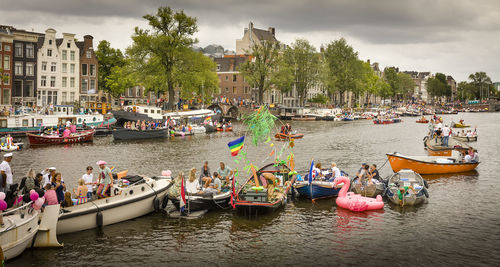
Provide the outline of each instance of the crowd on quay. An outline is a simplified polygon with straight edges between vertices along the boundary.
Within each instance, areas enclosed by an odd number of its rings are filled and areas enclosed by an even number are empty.
[[[13,153],[8,153],[3,156],[4,159],[0,165],[0,173],[2,178],[0,184],[0,191],[6,193],[6,201],[9,208],[21,201],[29,202],[29,192],[34,189],[40,196],[45,198],[45,205],[52,205],[61,204],[62,207],[69,207],[75,205],[82,204],[94,199],[106,198],[112,195],[111,188],[114,181],[111,169],[107,167],[107,163],[102,160],[96,163],[99,167],[98,172],[97,179],[94,180],[93,170],[92,166],[88,166],[85,172],[78,181],[78,187],[71,189],[67,188],[61,173],[54,167],[47,168],[37,173],[31,168],[22,179],[19,185],[13,183],[13,172],[10,165],[13,157]],[[23,195],[22,199],[17,195]],[[94,194],[94,185],[96,189]]]

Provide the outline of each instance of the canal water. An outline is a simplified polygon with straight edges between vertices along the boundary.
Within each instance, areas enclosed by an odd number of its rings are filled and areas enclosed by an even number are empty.
[[[444,115],[445,121],[464,119],[466,123],[478,127],[479,142],[473,144],[478,150],[482,162],[475,172],[465,174],[429,176],[429,202],[416,208],[402,208],[386,203],[383,211],[355,213],[336,207],[334,199],[313,202],[301,199],[291,200],[285,208],[273,214],[250,219],[225,211],[209,213],[197,220],[170,219],[165,213],[156,213],[129,221],[105,227],[101,230],[91,230],[59,236],[59,241],[64,242],[64,248],[27,250],[19,258],[7,264],[14,266],[130,265],[135,264],[173,266],[273,266],[290,265],[313,266],[352,265],[402,266],[415,265],[500,265],[500,223],[500,156],[500,113],[463,113],[456,115]],[[217,169],[219,160],[232,167],[239,166],[231,159],[227,143],[239,136],[241,127],[236,123],[234,133],[217,133],[174,139],[125,142],[115,142],[112,137],[97,137],[92,144],[30,148],[15,153],[12,164],[16,179],[20,179],[29,167],[38,170],[54,166],[61,172],[69,188],[75,187],[77,179],[83,174],[87,165],[95,166],[95,162],[102,159],[120,171],[128,168],[130,174],[159,175],[162,170],[171,169],[175,175],[180,171],[186,172],[192,167],[199,169],[207,159],[212,172]],[[390,125],[375,125],[370,121],[338,122],[290,122],[293,129],[305,134],[304,140],[296,140],[294,150],[297,169],[303,173],[307,172],[311,159],[326,165],[333,161],[347,173],[354,174],[363,162],[383,165],[386,160],[385,153],[398,152],[408,155],[425,155],[422,139],[427,131],[427,125],[415,123],[416,118],[407,118],[402,123]],[[249,160],[261,167],[271,150],[271,143],[279,149],[283,143],[276,141],[254,148],[247,139],[246,148]],[[393,174],[388,163],[380,171],[383,176]]]

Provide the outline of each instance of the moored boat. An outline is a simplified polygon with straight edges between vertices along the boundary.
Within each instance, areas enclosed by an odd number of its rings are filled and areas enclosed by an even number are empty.
[[[31,207],[32,202],[24,204],[24,205],[2,213],[3,219],[3,224],[0,228],[0,244],[3,252],[4,260],[9,260],[18,256],[28,247],[30,247],[39,228],[38,218],[39,220],[39,211],[35,210]]]
[[[222,131],[227,132],[229,132],[233,130],[232,127],[217,127],[217,129],[215,130],[222,132]]]
[[[352,181],[351,186],[351,191],[362,196],[367,197],[375,197],[378,195],[383,195],[384,192],[386,188],[386,186],[384,182],[380,180],[376,179],[371,179],[372,183],[367,183],[366,181],[360,182],[360,181],[359,177],[355,177]]]
[[[476,142],[478,140],[478,136],[476,135],[474,136],[453,136],[453,140],[454,139],[461,142]]]
[[[285,205],[287,200],[287,195],[296,179],[295,175],[290,175],[290,170],[287,165],[270,163],[256,171],[252,168],[253,175],[239,188],[233,200],[235,209],[240,213],[250,216],[272,212]],[[271,180],[276,182],[272,184],[267,184],[267,180],[263,177],[266,176]]]
[[[231,190],[227,191],[222,191],[221,193],[215,194],[195,195],[197,194],[186,194],[185,198],[186,200],[186,204],[185,209],[187,213],[196,211],[205,210],[222,210],[227,209],[231,207],[230,202],[231,194]],[[180,208],[180,196],[174,197],[168,196],[174,206],[178,211]]]
[[[458,173],[470,171],[476,168],[479,164],[479,162],[464,162],[458,158],[434,156],[405,156],[400,154],[396,152],[397,153],[392,153],[386,154],[392,169],[394,172],[398,172],[403,169],[409,169],[414,171],[420,174],[437,174]]]
[[[393,174],[393,175],[388,178],[387,182],[387,186],[386,197],[393,203],[397,205],[406,206],[412,206],[420,204],[424,202],[429,196],[426,188],[427,184],[425,180],[417,173],[409,169],[403,169]]]
[[[57,227],[57,234],[65,234],[104,226],[136,218],[161,209],[167,190],[172,185],[172,180],[161,177],[155,177],[151,178],[143,176],[127,176],[121,179],[129,181],[129,186],[114,184],[111,189],[113,196],[107,198],[90,201],[86,203],[64,208],[59,216]]]
[[[10,152],[20,150],[23,146],[25,144],[21,143],[13,143],[12,145],[8,145],[4,144],[1,146],[0,147],[0,151]]]
[[[312,200],[326,198],[336,197],[341,187],[335,187],[332,179],[333,173],[329,170],[322,170],[322,178],[313,180],[309,184],[308,178],[309,174],[304,175],[304,179],[296,180],[293,185],[300,197],[304,197]],[[341,176],[348,176],[345,172],[341,171]]]
[[[448,146],[443,146],[441,143],[441,139],[436,137],[437,138],[430,138],[427,136],[423,138],[424,142],[424,146],[430,156],[451,156],[453,150],[460,151],[465,151],[471,148],[472,147],[468,145],[457,140],[453,138],[449,139]]]
[[[467,125],[463,123],[458,122],[460,123],[451,122],[451,127],[454,128],[467,128],[471,126],[469,125]]]
[[[63,137],[47,135],[39,134],[33,134],[27,133],[30,145],[44,145],[67,144],[71,144],[76,143],[89,142],[93,141],[95,130],[91,128],[90,130],[86,130],[79,132],[73,133],[68,137]]]
[[[167,128],[156,129],[152,130],[142,130],[123,128],[115,128],[112,132],[113,136],[115,140],[133,140],[148,139],[163,138],[167,137],[168,132]]]
[[[399,118],[393,118],[391,119],[374,119],[373,122],[375,124],[388,124],[399,123],[403,121]]]
[[[422,118],[418,120],[417,119],[416,123],[425,123],[423,124],[428,123],[429,123],[429,119],[428,121],[426,118]]]
[[[288,134],[280,133],[276,133],[275,136],[276,139],[281,140],[287,140],[300,139],[304,137],[304,134],[298,133]]]

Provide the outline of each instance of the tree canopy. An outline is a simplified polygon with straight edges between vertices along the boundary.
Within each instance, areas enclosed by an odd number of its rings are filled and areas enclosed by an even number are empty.
[[[96,52],[95,50],[96,54],[99,64],[98,79],[99,89],[114,94],[119,92],[113,92],[106,81],[110,76],[114,67],[123,67],[125,64],[125,57],[119,49],[112,48],[109,42],[105,40],[99,42]]]

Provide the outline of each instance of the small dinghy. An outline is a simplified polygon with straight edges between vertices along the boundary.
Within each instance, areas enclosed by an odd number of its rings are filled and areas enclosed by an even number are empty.
[[[427,190],[428,186],[426,181],[417,173],[411,170],[407,169],[403,169],[389,177],[387,181],[387,185],[386,196],[391,202],[397,205],[406,206],[412,206],[420,204],[424,202],[429,196]]]
[[[331,179],[333,175],[330,171],[323,171],[323,176],[322,180],[314,180],[309,184],[308,178],[309,174],[305,174],[304,179],[297,180],[294,184],[294,188],[298,191],[300,197],[304,197],[312,200],[326,198],[336,197],[340,191],[340,187],[335,187],[334,184],[333,179]],[[349,176],[345,172],[341,171],[341,176]]]
[[[230,207],[231,190],[225,191],[217,194],[206,194],[202,195],[192,194],[187,194],[185,197],[186,201],[186,205],[185,209],[188,213],[205,210],[209,211],[216,210],[222,210],[229,209]],[[169,198],[177,210],[181,209],[180,208],[180,196],[175,197],[173,198],[169,196]]]
[[[23,147],[24,144],[22,143],[14,143],[11,145],[6,145],[0,146],[0,150],[6,152],[11,152],[19,150]]]
[[[378,195],[383,195],[386,189],[386,185],[384,182],[377,179],[371,179],[372,183],[365,181],[360,182],[360,181],[359,177],[356,177],[352,180],[351,191],[362,196],[366,197],[370,197],[374,198]]]

